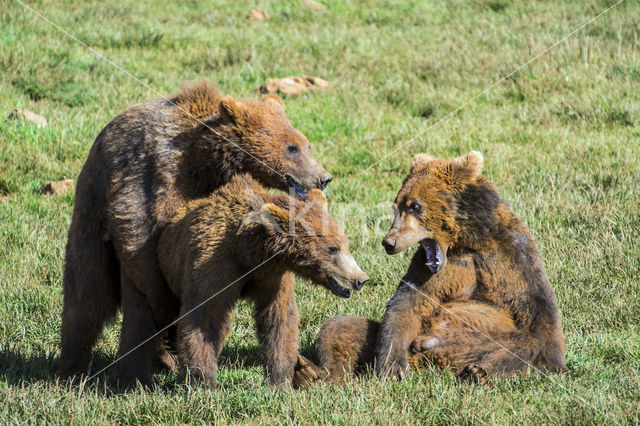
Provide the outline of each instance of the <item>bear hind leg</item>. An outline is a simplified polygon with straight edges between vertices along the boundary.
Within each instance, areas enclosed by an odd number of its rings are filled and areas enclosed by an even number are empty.
[[[153,320],[152,313],[145,297],[135,286],[127,274],[123,271],[121,280],[122,290],[122,301],[123,319],[119,346],[117,356],[116,368],[119,385],[126,388],[134,386],[138,382],[143,386],[148,387],[152,385],[152,369],[155,355],[159,350],[162,339],[162,335],[157,335],[157,329]]]
[[[542,347],[538,339],[527,330],[517,328],[508,310],[487,303],[474,301],[444,303],[440,308],[428,321],[425,333],[414,340],[410,346],[415,361],[430,361],[440,368],[449,368],[458,373],[461,379],[481,383],[487,381],[490,376],[498,374],[507,376],[524,369],[535,360]]]
[[[91,358],[91,352],[106,323],[114,317],[117,312],[120,301],[119,265],[110,242],[102,240],[97,232],[76,232],[76,227],[72,226],[69,235],[69,240],[67,245],[63,283],[63,308],[61,330],[61,355],[57,365],[58,374],[64,377],[86,374]]]
[[[482,337],[476,346],[484,348],[484,350],[476,354],[466,367],[473,368],[474,366],[484,370],[489,377],[496,375],[504,377],[509,377],[517,373],[530,369],[540,374],[555,373],[564,373],[568,372],[564,359],[564,348],[557,350],[548,336],[532,333],[528,330],[521,329],[514,332],[491,336],[491,339]]]

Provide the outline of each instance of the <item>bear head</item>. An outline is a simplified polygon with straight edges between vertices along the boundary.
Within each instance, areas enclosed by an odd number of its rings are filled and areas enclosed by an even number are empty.
[[[479,152],[472,151],[468,154],[452,160],[437,159],[427,154],[419,154],[414,157],[410,170],[394,202],[394,219],[391,227],[382,243],[388,254],[396,254],[420,242],[425,254],[425,264],[432,273],[436,273],[446,264],[447,251],[459,243],[462,226],[459,219],[465,215],[466,201],[461,200],[469,188],[486,182],[481,176],[483,157]]]
[[[269,252],[281,254],[294,272],[313,282],[324,286],[340,297],[349,298],[352,290],[360,290],[369,278],[358,265],[349,250],[349,242],[342,229],[334,218],[329,215],[325,196],[320,189],[312,189],[304,200],[283,196],[276,196],[270,202],[262,204],[255,212],[245,218],[240,230],[259,225],[267,234]]]
[[[219,107],[220,117],[228,135],[233,135],[230,139],[234,140],[241,152],[236,153],[244,156],[247,164],[243,168],[265,185],[283,190],[292,190],[303,199],[309,191],[315,188],[324,189],[333,178],[312,156],[309,142],[305,136],[291,125],[285,114],[283,102],[280,97],[274,94],[267,94],[260,101],[236,100],[229,96],[222,98]]]

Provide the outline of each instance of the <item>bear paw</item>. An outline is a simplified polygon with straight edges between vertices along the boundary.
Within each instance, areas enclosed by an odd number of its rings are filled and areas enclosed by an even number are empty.
[[[436,337],[424,336],[418,336],[412,343],[410,349],[413,354],[417,354],[429,352],[431,351],[440,344],[440,340]]]
[[[383,365],[380,365],[377,371],[378,376],[384,378],[389,378],[394,381],[398,381],[403,380],[410,377],[411,373],[406,357],[398,357],[392,360],[387,358],[387,362]]]
[[[487,371],[478,365],[473,363],[472,365],[468,365],[458,374],[458,378],[463,381],[475,383],[480,384],[487,384],[489,380]]]
[[[293,389],[304,389],[310,386],[315,382],[323,380],[328,377],[329,373],[327,369],[319,367],[302,355],[298,355],[298,359],[295,368],[292,383]]]

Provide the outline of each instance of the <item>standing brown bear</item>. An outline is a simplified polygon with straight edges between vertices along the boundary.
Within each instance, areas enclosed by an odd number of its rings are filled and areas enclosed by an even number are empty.
[[[495,187],[481,176],[483,159],[480,153],[473,151],[468,155],[449,161],[422,154],[416,156],[394,204],[396,214],[391,229],[382,242],[388,254],[394,254],[418,244],[418,249],[395,294],[388,303],[382,323],[359,318],[334,318],[323,326],[317,344],[321,370],[302,357],[296,371],[296,385],[303,386],[327,374],[330,381],[342,381],[344,371],[356,370],[376,359],[376,374],[399,379],[407,375],[409,364],[425,357],[444,367],[450,366],[463,377],[478,381],[493,375],[508,376],[531,365],[540,370],[566,372],[564,341],[559,310],[536,245],[528,229],[499,195]]]
[[[247,298],[254,302],[258,338],[262,348],[265,367],[271,383],[281,385],[290,383],[298,353],[297,341],[299,318],[295,299],[293,272],[326,287],[340,297],[350,297],[350,291],[360,289],[368,279],[349,252],[349,242],[335,220],[329,216],[325,196],[319,189],[310,190],[306,201],[291,199],[284,195],[269,195],[249,176],[241,174],[206,198],[193,201],[180,211],[161,234],[158,245],[158,256],[160,267],[172,290],[181,300],[181,319],[178,323],[178,350],[180,361],[197,377],[215,386],[219,354],[231,328],[231,311],[239,298]]]
[[[91,358],[91,350],[106,321],[114,317],[122,299],[123,323],[118,356],[128,352],[175,318],[178,306],[160,272],[156,258],[157,235],[179,207],[191,200],[205,196],[240,172],[248,172],[265,185],[285,190],[292,187],[302,198],[311,188],[324,188],[332,178],[312,157],[308,140],[290,125],[279,97],[267,94],[261,101],[237,101],[228,96],[223,98],[212,84],[201,82],[184,89],[173,98],[149,101],[130,108],[112,120],[100,133],[78,178],[75,204],[68,238],[64,276],[64,306],[62,315],[60,373],[65,376],[85,373]],[[141,376],[139,372],[150,370],[141,366],[157,348],[158,338],[124,358],[118,365],[120,383],[127,385],[139,380],[142,384],[150,384],[150,376]]]

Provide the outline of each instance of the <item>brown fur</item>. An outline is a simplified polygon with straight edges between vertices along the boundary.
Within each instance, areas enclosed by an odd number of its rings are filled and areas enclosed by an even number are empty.
[[[412,343],[407,354],[408,365],[414,368],[420,368],[428,364],[433,364],[441,368],[448,368],[459,374],[473,361],[467,358],[478,349],[471,347],[468,343],[473,340],[480,342],[490,348],[493,343],[486,336],[514,332],[516,328],[509,312],[486,303],[474,301],[444,303],[431,317],[426,318],[422,326],[422,333]],[[303,388],[318,380],[323,380],[328,383],[342,384],[349,373],[363,373],[366,368],[374,366],[376,345],[381,322],[359,317],[334,317],[324,324],[318,336],[316,343],[319,359],[318,366],[302,356],[298,358],[294,379],[294,387]]]
[[[254,302],[257,333],[263,351],[265,368],[272,384],[282,385],[291,380],[298,353],[297,338],[299,318],[295,301],[293,272],[317,284],[332,288],[328,280],[332,278],[344,289],[359,289],[368,278],[357,265],[350,254],[346,237],[334,219],[329,216],[324,195],[317,189],[310,191],[307,201],[294,200],[282,195],[269,195],[249,176],[238,176],[207,198],[193,201],[181,210],[161,234],[158,247],[158,257],[161,269],[172,290],[181,300],[181,315],[187,315],[178,322],[179,359],[193,375],[215,386],[218,357],[231,326],[231,310],[239,298],[247,298]]]
[[[499,196],[495,187],[481,176],[482,155],[473,152],[451,161],[438,159],[422,154],[415,157],[410,171],[395,201],[396,217],[384,241],[387,252],[394,254],[428,239],[436,240],[444,254],[444,266],[435,273],[425,266],[427,255],[424,247],[420,245],[396,293],[389,302],[376,336],[375,353],[377,374],[398,379],[406,376],[411,360],[411,349],[442,366],[450,366],[466,377],[478,380],[498,374],[508,376],[531,365],[538,369],[566,373],[565,346],[557,304],[535,243],[528,229]],[[369,351],[375,323],[347,319],[330,321],[327,326],[335,330],[343,327],[346,332],[322,333],[317,346],[322,367],[332,374],[336,371],[351,370],[355,367],[344,360],[373,359],[373,353],[361,354],[361,350]],[[305,384],[305,371],[318,370],[306,360],[302,360],[296,376],[301,385]],[[365,350],[357,346],[345,349],[350,341],[359,342],[366,341]],[[446,314],[447,327],[438,326],[438,321]]]
[[[284,177],[289,176],[304,190],[326,186],[331,177],[312,157],[307,139],[291,126],[284,113],[282,101],[272,94],[259,101],[237,101],[228,96],[223,98],[212,84],[201,82],[185,88],[171,100],[153,100],[130,108],[113,119],[102,131],[95,141],[78,179],[75,204],[67,243],[64,279],[64,303],[61,332],[61,356],[58,368],[62,375],[84,374],[89,363],[92,348],[106,321],[114,317],[121,300],[121,292],[136,299],[123,304],[124,325],[118,354],[124,354],[175,318],[178,307],[159,270],[156,259],[156,243],[158,233],[179,208],[190,200],[205,196],[240,172],[250,173],[265,185],[287,190],[292,182]],[[130,384],[138,380],[144,384],[150,383],[150,375],[137,374],[138,357],[147,359],[146,353],[158,348],[158,338],[119,362],[121,384]]]

